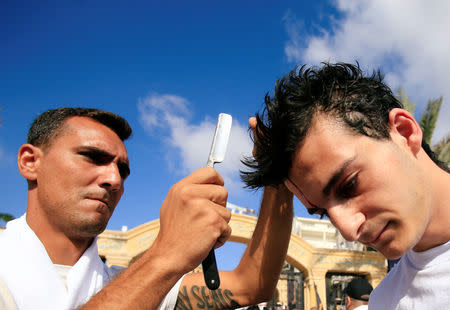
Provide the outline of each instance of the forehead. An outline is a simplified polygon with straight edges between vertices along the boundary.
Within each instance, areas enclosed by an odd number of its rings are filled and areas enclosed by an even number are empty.
[[[354,150],[359,139],[362,135],[354,133],[343,123],[330,116],[320,114],[314,117],[312,124],[307,134],[297,150],[295,156],[296,160],[295,163],[304,166],[302,167],[308,171],[317,168],[317,162],[327,163],[323,161],[331,156],[345,156],[349,154]]]
[[[68,118],[64,123],[60,133],[55,138],[51,144],[50,148],[57,147],[67,147],[90,146],[100,148],[112,154],[114,154],[127,159],[127,155],[126,148],[123,142],[113,130],[106,126],[88,117],[79,117],[77,116]]]
[[[298,186],[305,189],[311,185],[317,189],[317,185],[323,188],[335,170],[346,162],[355,157],[358,151],[359,145],[365,137],[353,132],[342,123],[330,116],[320,114],[314,117],[312,125],[303,141],[297,150],[289,174],[289,178]]]

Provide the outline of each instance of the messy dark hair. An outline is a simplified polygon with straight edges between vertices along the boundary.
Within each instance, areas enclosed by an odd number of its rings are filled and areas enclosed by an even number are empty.
[[[328,114],[345,124],[353,132],[377,139],[389,139],[389,112],[394,108],[403,108],[401,103],[393,94],[391,90],[383,81],[383,76],[379,70],[373,72],[369,75],[364,75],[358,64],[338,63],[334,64],[324,63],[320,68],[303,66],[295,69],[276,82],[273,98],[266,94],[265,99],[265,108],[261,114],[256,114],[257,123],[255,144],[256,150],[255,158],[249,157],[242,160],[243,164],[250,168],[250,171],[241,171],[241,177],[248,187],[254,189],[265,186],[281,184],[286,178],[291,167],[295,152],[304,139],[313,122],[314,117],[319,114]],[[425,151],[439,165],[437,158],[426,143],[422,142]]]
[[[44,148],[48,148],[52,142],[63,130],[65,122],[68,118],[77,116],[90,118],[106,126],[115,132],[123,142],[125,140],[131,135],[132,130],[128,122],[120,116],[111,112],[90,108],[81,108],[64,107],[60,108],[49,110],[41,114],[35,119],[30,127],[28,134],[27,143]]]

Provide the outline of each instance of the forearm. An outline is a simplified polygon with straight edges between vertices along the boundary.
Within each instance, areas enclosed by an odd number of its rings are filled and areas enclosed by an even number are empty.
[[[284,185],[280,185],[278,190],[270,186],[265,189],[257,224],[250,242],[239,265],[235,270],[240,282],[247,291],[245,294],[250,299],[249,303],[254,303],[264,301],[272,298],[273,292],[276,286],[286,255],[289,243],[292,225],[293,215],[293,196]]]
[[[134,263],[95,296],[85,305],[81,309],[85,310],[92,309],[156,309],[169,291],[176,283],[183,274],[182,270],[175,270],[176,264],[169,263],[168,257],[163,256],[152,250],[152,246],[139,260]]]

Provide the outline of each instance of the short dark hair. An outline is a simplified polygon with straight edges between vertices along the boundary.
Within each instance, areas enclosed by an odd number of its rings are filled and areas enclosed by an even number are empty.
[[[35,119],[30,127],[28,134],[27,143],[45,148],[49,146],[55,137],[62,132],[63,127],[66,120],[71,117],[85,117],[90,118],[106,126],[115,132],[123,142],[132,134],[132,130],[128,122],[122,117],[114,113],[107,111],[91,108],[83,108],[61,107],[63,108],[52,109],[42,113]]]
[[[364,278],[359,278],[359,277],[351,280],[348,284],[344,290],[344,294],[348,296],[353,299],[364,301],[369,301],[369,297],[373,289],[372,285]]]
[[[403,108],[402,104],[394,95],[391,90],[383,81],[383,76],[379,70],[375,70],[370,75],[365,75],[358,64],[338,63],[322,63],[321,67],[308,67],[304,65],[293,70],[287,75],[276,81],[273,98],[266,94],[264,111],[256,114],[257,123],[256,134],[256,151],[255,158],[249,157],[242,160],[243,164],[250,168],[250,171],[241,171],[241,177],[248,187],[254,189],[269,185],[279,185],[285,180],[291,167],[296,150],[305,137],[315,116],[322,113],[334,116],[339,121],[347,125],[349,129],[356,133],[377,139],[390,139],[389,132],[389,112],[394,108]],[[425,150],[436,163],[436,158],[426,143],[422,142]]]

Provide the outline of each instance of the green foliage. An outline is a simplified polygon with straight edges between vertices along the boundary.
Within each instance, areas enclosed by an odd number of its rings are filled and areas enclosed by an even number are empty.
[[[413,115],[416,107],[416,104],[411,101],[407,95],[403,88],[399,88],[397,92],[397,99],[399,99],[405,109]]]
[[[438,159],[450,166],[450,134],[446,134],[448,135],[446,136],[436,144],[433,147],[434,152],[438,155]]]
[[[4,221],[5,223],[9,221],[14,219],[14,216],[10,215],[12,214],[4,213],[0,213],[0,220]]]
[[[428,100],[426,108],[422,114],[420,118],[419,124],[422,129],[423,133],[423,139],[427,144],[432,145],[432,136],[436,125],[440,110],[443,101],[443,97],[432,100]]]
[[[438,159],[450,166],[450,133],[442,139],[433,145],[432,142],[432,137],[434,130],[436,126],[441,107],[443,103],[443,98],[442,96],[437,99],[428,100],[426,107],[420,118],[419,124],[423,132],[423,138],[426,143],[430,145],[433,152],[437,155]],[[404,108],[413,115],[417,104],[412,103],[404,90],[401,87],[397,92],[397,98],[402,104]]]

